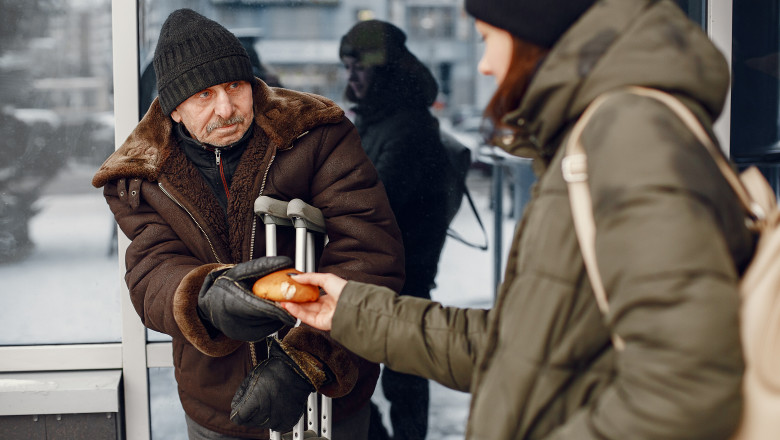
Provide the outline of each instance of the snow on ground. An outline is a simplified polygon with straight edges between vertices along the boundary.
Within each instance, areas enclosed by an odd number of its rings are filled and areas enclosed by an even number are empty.
[[[1,291],[0,321],[13,332],[0,332],[0,345],[116,342],[121,339],[119,284],[119,267],[115,256],[109,256],[109,245],[112,234],[112,217],[99,192],[95,194],[61,195],[45,195],[37,201],[42,211],[32,219],[30,226],[31,237],[36,245],[31,255],[23,261],[0,266]]]

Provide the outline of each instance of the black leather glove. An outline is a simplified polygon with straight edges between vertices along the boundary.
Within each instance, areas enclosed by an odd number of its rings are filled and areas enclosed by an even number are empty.
[[[306,410],[308,396],[316,389],[295,361],[286,354],[276,339],[272,338],[269,343],[269,357],[254,368],[250,375],[245,378],[232,399],[230,419],[240,425],[271,429],[280,432],[286,432],[291,430]]]
[[[285,325],[295,325],[296,319],[285,310],[273,302],[255,296],[252,292],[252,286],[257,279],[275,271],[292,267],[292,261],[287,257],[263,257],[238,264],[231,268],[212,272],[208,274],[200,290],[198,300],[198,312],[201,319],[207,327],[212,326],[232,339],[254,342],[258,341],[279,330]]]

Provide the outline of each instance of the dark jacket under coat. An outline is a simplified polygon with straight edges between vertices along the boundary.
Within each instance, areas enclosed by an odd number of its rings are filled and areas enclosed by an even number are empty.
[[[318,270],[335,273],[345,278],[381,284],[398,292],[403,282],[403,252],[400,234],[376,171],[361,148],[356,130],[337,105],[320,96],[268,87],[259,80],[253,86],[255,129],[233,178],[226,218],[211,189],[177,144],[171,118],[163,114],[157,101],[123,144],[103,165],[93,178],[93,186],[104,187],[104,194],[122,232],[131,240],[125,256],[126,278],[133,304],[146,327],[173,337],[173,360],[182,406],[188,415],[202,426],[228,435],[267,438],[269,431],[240,427],[229,422],[230,401],[242,380],[265,355],[264,345],[234,341],[220,334],[212,338],[196,314],[197,296],[205,276],[212,270],[265,255],[265,232],[262,221],[252,212],[255,199],[261,194],[287,201],[297,197],[323,210],[330,241],[321,254]],[[378,365],[362,360],[333,341],[328,334],[303,326],[290,330],[283,339],[288,346],[315,356],[329,368],[336,379],[321,389],[322,394],[334,396],[334,417],[338,420],[368,403],[379,373]],[[279,255],[294,256],[294,232],[280,227],[278,239]]]

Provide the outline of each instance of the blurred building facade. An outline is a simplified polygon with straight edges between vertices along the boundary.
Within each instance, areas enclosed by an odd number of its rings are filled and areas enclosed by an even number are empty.
[[[255,46],[262,62],[276,72],[285,87],[320,94],[344,104],[341,96],[346,82],[338,55],[339,40],[357,21],[374,18],[391,22],[406,31],[410,50],[428,66],[440,84],[440,96],[435,108],[447,115],[459,109],[477,107],[485,103],[494,88],[492,81],[480,77],[475,69],[479,54],[478,41],[471,22],[462,10],[462,0],[310,0],[289,1],[271,0],[200,0],[194,1],[170,0],[165,2],[143,1],[139,2],[139,53],[143,68],[151,61],[159,30],[168,14],[179,7],[193,8],[218,21],[239,35],[253,30],[258,36]]]

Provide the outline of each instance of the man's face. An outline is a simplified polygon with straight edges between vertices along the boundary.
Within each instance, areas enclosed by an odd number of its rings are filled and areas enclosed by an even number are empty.
[[[343,56],[342,60],[348,76],[348,85],[357,99],[364,99],[370,86],[373,75],[372,69],[363,65],[357,58],[350,56]]]
[[[192,136],[200,142],[216,146],[227,146],[239,140],[250,127],[254,119],[253,108],[252,88],[250,83],[246,81],[233,81],[212,86],[193,95],[179,105],[171,114],[173,120],[184,125]]]

